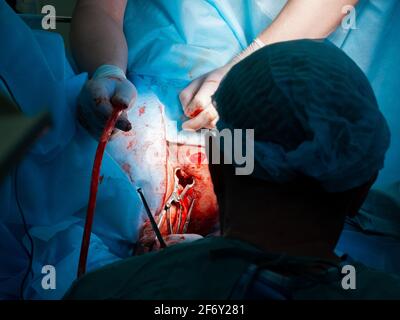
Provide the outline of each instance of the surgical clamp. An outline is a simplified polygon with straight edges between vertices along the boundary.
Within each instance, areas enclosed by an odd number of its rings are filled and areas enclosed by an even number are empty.
[[[166,215],[169,232],[170,234],[174,233],[171,219],[170,210],[174,204],[178,205],[179,214],[178,215],[178,224],[176,229],[178,233],[181,227],[182,219],[182,206],[181,202],[189,190],[193,188],[195,184],[195,180],[191,183],[186,185],[181,193],[179,193],[179,180],[178,174],[181,170],[180,168],[176,168],[174,172],[174,189],[171,195],[167,201],[161,214],[159,220],[158,227],[160,230],[164,222],[164,218]],[[193,205],[191,205],[191,210],[193,209]],[[188,215],[189,217],[189,212]]]

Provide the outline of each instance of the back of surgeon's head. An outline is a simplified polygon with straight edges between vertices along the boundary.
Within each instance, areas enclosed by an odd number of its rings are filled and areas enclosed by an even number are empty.
[[[219,129],[255,129],[255,170],[251,176],[237,176],[234,165],[211,165],[211,171],[221,210],[221,225],[225,235],[242,236],[255,242],[261,237],[266,241],[308,241],[325,239],[335,245],[344,225],[345,216],[357,213],[384,162],[384,157],[390,142],[390,135],[386,121],[379,110],[375,96],[367,78],[356,64],[343,52],[327,41],[299,40],[270,45],[260,50],[233,68],[224,80],[214,97],[214,103],[220,115]]]

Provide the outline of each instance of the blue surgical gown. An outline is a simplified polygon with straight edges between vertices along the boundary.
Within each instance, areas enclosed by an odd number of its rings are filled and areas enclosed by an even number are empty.
[[[75,275],[84,218],[87,203],[90,174],[96,143],[76,123],[74,116],[77,95],[86,77],[74,75],[65,57],[61,39],[45,33],[31,32],[11,11],[5,2],[0,1],[0,39],[2,43],[0,54],[0,73],[5,79],[21,109],[27,114],[36,114],[43,106],[52,112],[54,124],[52,131],[41,138],[24,160],[1,185],[0,216],[0,255],[5,262],[0,267],[0,297],[15,297],[28,263],[21,246],[30,247],[21,222],[21,211],[25,215],[34,243],[33,277],[29,277],[26,296],[36,298],[58,298],[65,292]],[[125,17],[125,32],[129,47],[129,76],[137,86],[151,93],[165,105],[168,118],[178,120],[183,118],[177,94],[192,80],[224,64],[249,44],[260,32],[272,22],[287,1],[281,0],[151,0],[129,0]],[[359,63],[372,82],[382,109],[389,121],[394,138],[393,145],[388,155],[386,167],[374,189],[392,196],[397,218],[400,205],[397,185],[400,178],[398,163],[399,124],[396,120],[395,90],[399,87],[399,40],[396,32],[399,28],[399,20],[394,17],[400,13],[400,5],[397,0],[361,0],[358,9],[358,24],[355,30],[339,30],[330,38]],[[104,178],[100,190],[89,261],[89,270],[127,256],[132,239],[136,239],[139,222],[138,210],[141,206],[134,188],[112,157],[106,155],[103,170]],[[54,265],[58,271],[57,291],[46,291],[41,288],[42,268],[46,264]],[[18,209],[17,196],[22,207]]]
[[[78,75],[74,74],[65,56],[65,50],[62,38],[58,35],[40,31],[31,31],[8,6],[4,1],[0,1],[0,85],[1,93],[12,97],[25,114],[31,116],[45,110],[51,111],[53,123],[51,130],[43,134],[18,165],[13,168],[8,176],[0,185],[0,299],[17,299],[20,295],[22,281],[27,271],[29,259],[27,253],[31,251],[31,246],[22,222],[23,215],[34,244],[32,270],[25,284],[24,296],[28,299],[60,299],[76,277],[78,260],[89,193],[91,170],[97,143],[77,123],[75,113],[77,97],[87,78],[86,74]],[[136,238],[139,224],[138,210],[142,205],[134,188],[120,168],[110,156],[106,155],[103,166],[101,183],[87,269],[92,270],[122,258],[127,257]],[[56,290],[45,290],[42,286],[42,268],[47,265],[56,267]]]

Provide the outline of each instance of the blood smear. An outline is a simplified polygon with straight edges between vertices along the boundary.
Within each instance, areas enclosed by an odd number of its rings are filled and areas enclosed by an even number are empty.
[[[130,174],[131,169],[131,165],[127,164],[124,164],[122,167],[123,171],[128,174]]]
[[[139,116],[143,116],[145,114],[146,110],[146,109],[144,106],[140,108],[139,111]]]
[[[133,148],[134,148],[136,144],[135,141],[131,141],[128,143],[127,150],[133,150]]]
[[[190,160],[191,164],[195,164],[199,165],[203,163],[206,159],[206,155],[204,153],[200,152],[195,154],[194,154],[190,156]]]

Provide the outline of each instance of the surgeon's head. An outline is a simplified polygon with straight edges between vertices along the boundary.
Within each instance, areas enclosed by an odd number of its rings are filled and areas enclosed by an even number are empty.
[[[346,217],[357,214],[384,163],[384,157],[390,142],[390,136],[386,121],[379,110],[374,93],[365,75],[347,55],[327,41],[300,40],[275,44],[260,50],[233,68],[223,81],[214,98],[221,119],[219,129],[254,129],[255,141],[254,155],[256,168],[251,176],[238,176],[235,164],[209,164],[221,211],[221,224],[224,235],[242,239],[271,250],[283,251],[290,247],[313,245],[335,247]]]

